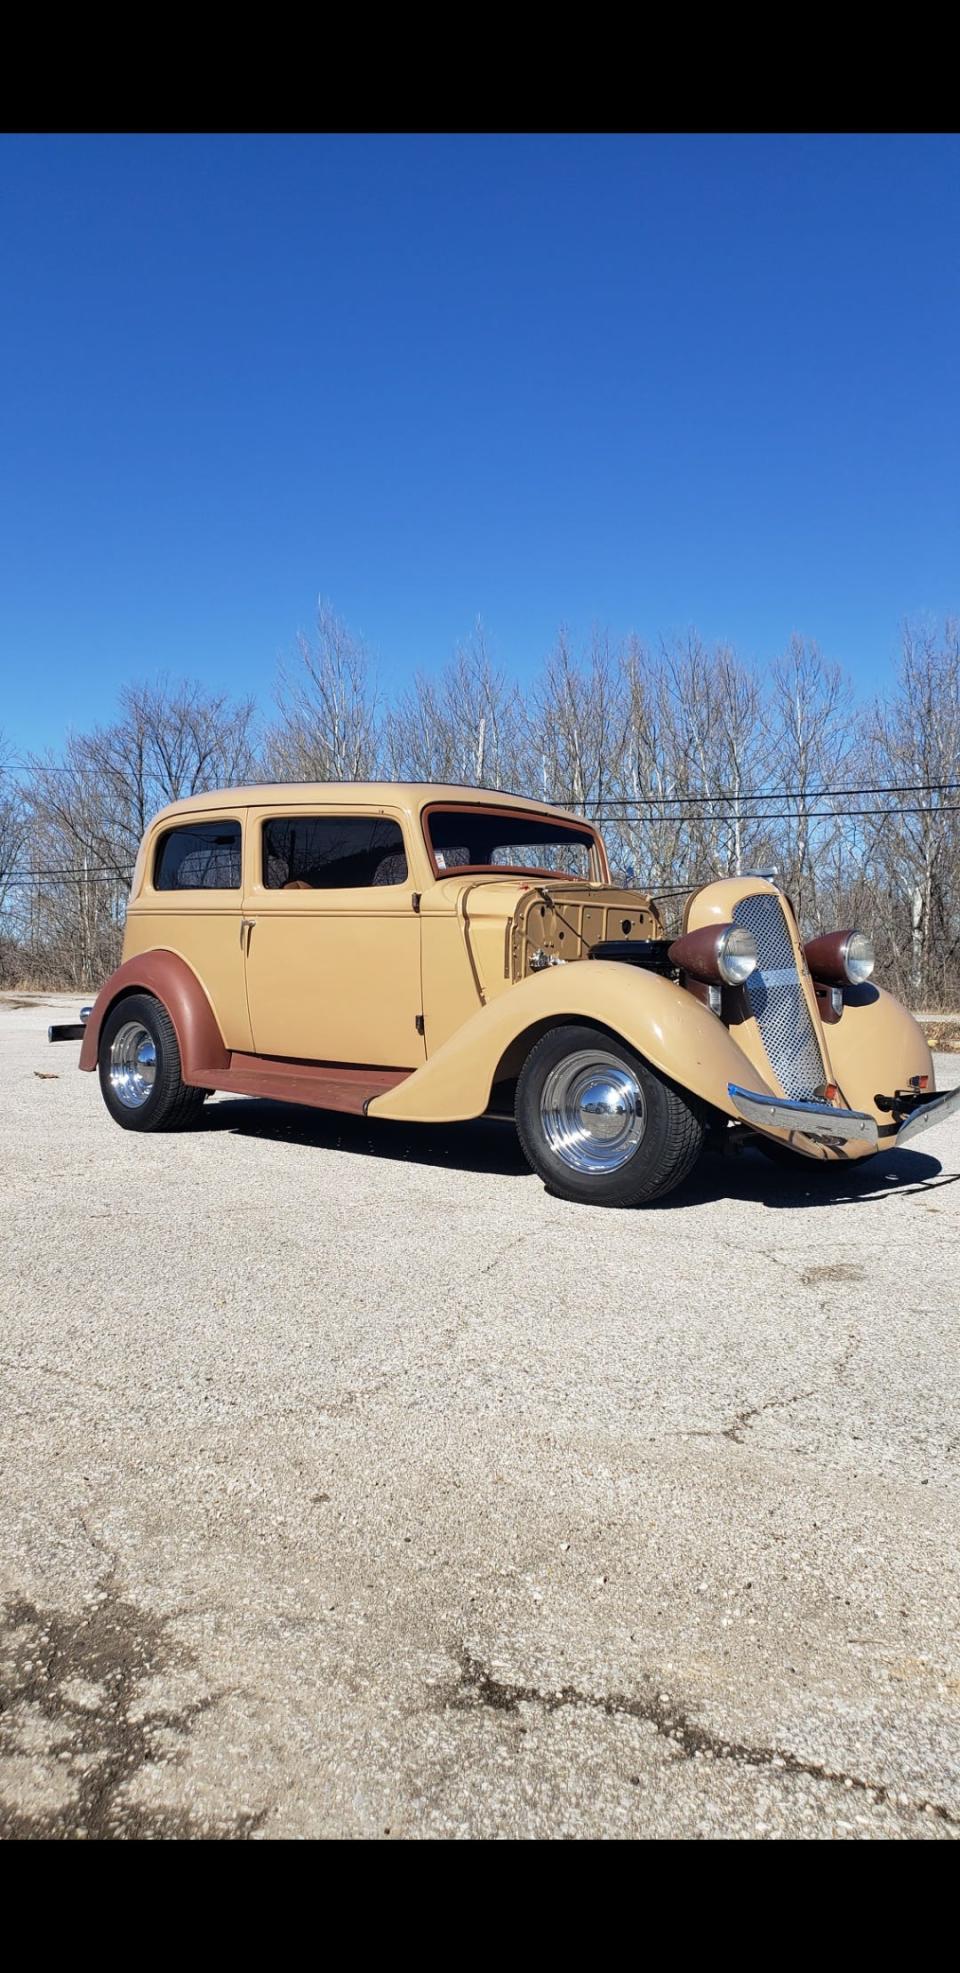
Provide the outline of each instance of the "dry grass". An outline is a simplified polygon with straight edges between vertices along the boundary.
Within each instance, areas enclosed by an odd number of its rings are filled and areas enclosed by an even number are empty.
[[[933,1015],[923,1019],[921,1024],[931,1050],[945,1052],[960,1052],[960,1019]]]

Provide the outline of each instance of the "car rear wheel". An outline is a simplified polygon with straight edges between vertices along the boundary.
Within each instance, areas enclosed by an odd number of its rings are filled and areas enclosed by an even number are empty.
[[[697,1101],[670,1083],[620,1040],[590,1026],[569,1024],[549,1031],[532,1049],[518,1078],[515,1115],[518,1133],[526,1159],[552,1193],[573,1201],[630,1208],[663,1196],[683,1180],[699,1155],[705,1132],[705,1117]]]
[[[195,1122],[207,1092],[184,1084],[175,1029],[166,1008],[155,997],[145,994],[126,997],[106,1018],[100,1037],[98,1066],[101,1090],[107,1109],[121,1128],[143,1131],[183,1129]]]

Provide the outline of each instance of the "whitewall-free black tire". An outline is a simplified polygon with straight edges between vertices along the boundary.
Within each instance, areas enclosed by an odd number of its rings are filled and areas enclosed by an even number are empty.
[[[550,1030],[533,1046],[517,1081],[515,1115],[518,1134],[526,1159],[551,1192],[572,1201],[630,1208],[662,1197],[682,1181],[698,1157],[706,1130],[703,1106],[652,1068],[622,1040],[592,1026],[571,1023]]]

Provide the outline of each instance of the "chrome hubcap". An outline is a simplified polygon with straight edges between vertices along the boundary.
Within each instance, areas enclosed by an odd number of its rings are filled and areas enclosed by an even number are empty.
[[[633,1072],[615,1057],[592,1051],[578,1051],[568,1056],[548,1074],[541,1094],[540,1111],[544,1137],[551,1150],[570,1168],[581,1173],[610,1173],[627,1163],[641,1142],[645,1128],[645,1110],[642,1089]]]
[[[154,1041],[141,1023],[128,1022],[119,1029],[110,1047],[109,1079],[112,1090],[120,1102],[131,1108],[141,1107],[148,1099],[154,1086],[156,1074],[156,1053]]]

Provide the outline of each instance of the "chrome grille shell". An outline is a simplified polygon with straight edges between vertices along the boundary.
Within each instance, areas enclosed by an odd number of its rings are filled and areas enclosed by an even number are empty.
[[[751,932],[757,944],[758,965],[743,989],[775,1075],[786,1097],[797,1100],[814,1098],[829,1078],[816,1029],[801,982],[793,940],[779,893],[770,891],[743,896],[733,908],[733,923]]]

